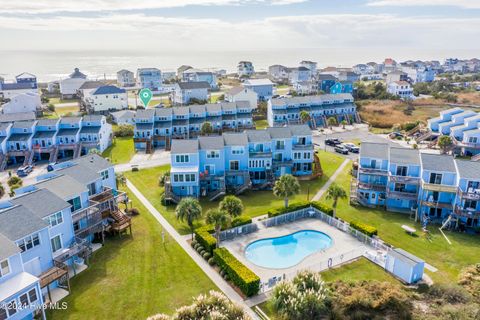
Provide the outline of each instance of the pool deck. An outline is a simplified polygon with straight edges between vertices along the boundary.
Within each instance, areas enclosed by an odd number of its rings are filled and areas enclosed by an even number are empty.
[[[362,256],[369,248],[354,237],[337,229],[318,219],[308,218],[290,223],[268,228],[263,227],[253,233],[230,240],[221,242],[221,246],[227,248],[232,254],[260,277],[262,283],[266,283],[274,277],[280,278],[291,278],[300,270],[308,269],[314,271],[321,271],[327,268],[328,261],[332,257],[332,262],[331,267]],[[314,230],[322,232],[326,234],[332,238],[332,246],[326,249],[312,254],[308,256],[296,265],[288,268],[278,269],[265,268],[258,266],[247,260],[244,253],[247,246],[252,242],[257,240],[284,236],[302,230]]]

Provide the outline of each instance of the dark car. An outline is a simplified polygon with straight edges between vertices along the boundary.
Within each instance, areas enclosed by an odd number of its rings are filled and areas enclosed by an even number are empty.
[[[359,147],[352,143],[344,143],[346,144],[342,144],[348,149],[349,152],[355,153],[359,153],[360,148]]]
[[[335,138],[330,138],[332,139],[327,139],[325,140],[325,144],[331,146],[336,146],[342,143],[339,139]]]
[[[348,155],[349,151],[345,146],[340,144],[340,145],[335,146],[334,150],[336,151],[334,152],[340,153],[346,155]]]

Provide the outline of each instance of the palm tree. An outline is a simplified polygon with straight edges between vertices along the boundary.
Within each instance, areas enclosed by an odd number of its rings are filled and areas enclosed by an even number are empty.
[[[210,122],[206,122],[202,124],[201,129],[201,135],[207,135],[212,133],[213,132],[213,128],[211,123]]]
[[[228,224],[230,221],[230,217],[228,213],[227,212],[220,209],[211,209],[207,211],[206,219],[206,223],[214,225],[216,241],[216,245],[218,249],[220,239],[220,233],[223,226]]]
[[[194,221],[199,219],[202,215],[202,208],[198,200],[194,198],[190,197],[184,197],[177,206],[175,210],[176,218],[183,222],[186,221],[191,231],[192,237],[193,241],[194,226],[193,225]]]
[[[244,207],[242,201],[237,197],[233,195],[228,195],[221,201],[219,205],[219,209],[226,212],[233,218],[234,218],[241,215],[244,209]]]
[[[333,201],[332,208],[333,206],[333,217],[337,216],[336,215],[336,209],[338,201],[338,199],[343,199],[347,198],[347,194],[343,188],[334,183],[332,183],[329,187],[327,191],[326,199],[332,199]]]
[[[300,191],[300,185],[297,179],[293,175],[287,174],[280,177],[275,183],[273,190],[273,194],[278,197],[284,198],[285,206],[286,209],[288,206],[289,197],[299,193]]]
[[[336,125],[337,125],[337,120],[333,117],[329,117],[327,120],[327,124],[330,128],[331,130],[333,126]]]
[[[344,128],[345,130],[345,126],[348,124],[346,120],[342,120],[341,122],[343,130]]]
[[[302,110],[299,115],[300,117],[301,122],[303,123],[307,123],[310,119],[310,115],[307,111],[303,110]]]

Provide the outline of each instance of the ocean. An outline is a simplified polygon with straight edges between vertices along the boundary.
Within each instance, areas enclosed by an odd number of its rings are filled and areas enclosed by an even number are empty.
[[[370,61],[381,62],[387,57],[391,57],[399,61],[413,59],[438,60],[442,61],[448,57],[472,58],[474,53],[456,50],[444,51],[440,54],[437,50],[425,51],[412,48],[396,49],[391,51],[372,47],[351,49],[339,48],[322,48],[314,49],[296,48],[250,51],[194,51],[190,50],[178,51],[168,50],[168,48],[161,52],[123,51],[97,51],[93,50],[71,51],[28,50],[20,51],[8,51],[0,50],[0,75],[8,81],[12,81],[16,75],[22,72],[29,72],[35,74],[40,82],[47,82],[61,79],[67,77],[76,66],[91,79],[115,79],[117,70],[126,69],[133,71],[140,67],[156,67],[163,71],[175,71],[180,66],[184,64],[203,69],[225,69],[229,72],[235,72],[237,63],[242,60],[252,61],[256,71],[267,71],[269,65],[278,64],[289,66],[297,66],[301,60],[310,60],[318,62],[319,67],[334,66],[350,67],[358,63],[365,63]]]

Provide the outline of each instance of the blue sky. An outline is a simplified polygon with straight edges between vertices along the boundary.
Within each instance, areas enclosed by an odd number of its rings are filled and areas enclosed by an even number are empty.
[[[219,50],[272,50],[284,48],[340,48],[352,50],[363,48],[376,48],[385,53],[411,49],[442,53],[454,49],[469,53],[474,56],[480,52],[480,0],[344,0],[340,1],[308,0],[139,0],[135,1],[117,0],[24,0],[18,1],[0,0],[0,40],[12,50],[143,50],[160,51],[165,49],[198,51]]]

